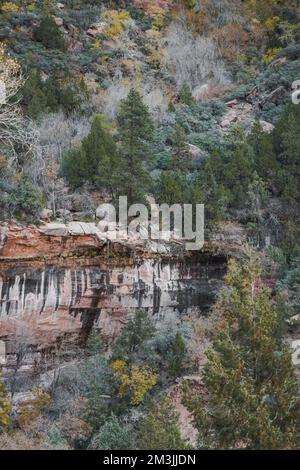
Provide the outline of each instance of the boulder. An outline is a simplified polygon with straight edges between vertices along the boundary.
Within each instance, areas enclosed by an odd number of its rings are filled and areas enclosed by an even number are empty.
[[[103,34],[104,30],[107,28],[108,24],[105,22],[98,22],[92,24],[87,31],[87,34],[93,37]]]
[[[40,232],[46,235],[51,236],[68,236],[68,229],[66,225],[61,223],[49,223],[39,229]]]
[[[58,218],[67,219],[70,221],[72,221],[69,219],[72,219],[72,215],[70,211],[66,209],[59,209],[56,211],[56,215]]]
[[[50,209],[44,208],[44,210],[43,208],[39,214],[39,218],[42,220],[50,220],[53,215],[53,211]]]
[[[263,120],[260,120],[259,122],[261,127],[263,131],[263,132],[267,133],[271,133],[273,131],[275,126],[273,124]]]
[[[59,17],[53,17],[54,20],[57,26],[59,27],[63,26],[63,19]]]
[[[191,156],[195,159],[201,156],[203,152],[202,152],[200,148],[192,144],[188,144],[189,149]]]
[[[231,108],[235,107],[238,103],[237,99],[233,99],[235,100],[232,100],[226,103],[226,106],[230,108]]]
[[[68,224],[67,225],[67,229],[69,234],[72,235],[84,235],[84,231],[82,227],[80,222],[72,222]]]
[[[88,235],[92,235],[97,234],[98,231],[96,225],[93,223],[80,222],[81,227],[84,233],[84,234]]]
[[[221,122],[220,121],[220,126],[223,128],[228,127],[233,123],[238,121],[238,113],[236,109],[230,109],[226,114]]]

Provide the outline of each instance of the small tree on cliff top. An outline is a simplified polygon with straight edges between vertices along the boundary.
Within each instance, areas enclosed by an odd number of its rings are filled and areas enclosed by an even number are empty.
[[[208,362],[204,369],[203,379],[208,395],[206,406],[195,396],[187,400],[188,407],[193,414],[195,424],[199,432],[199,446],[206,448],[290,449],[299,447],[299,433],[300,403],[297,397],[298,389],[291,360],[291,352],[282,339],[282,316],[279,304],[271,298],[270,294],[263,286],[261,278],[261,267],[256,257],[252,256],[239,267],[236,262],[231,261],[226,281],[226,286],[216,307],[223,319],[216,332],[212,349],[207,354]]]

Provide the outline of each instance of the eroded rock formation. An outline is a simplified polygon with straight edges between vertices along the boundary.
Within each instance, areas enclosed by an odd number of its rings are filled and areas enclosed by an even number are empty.
[[[115,337],[128,316],[138,308],[144,308],[152,315],[158,318],[170,311],[182,313],[196,306],[204,313],[212,302],[219,288],[226,269],[226,259],[221,240],[206,246],[199,252],[186,252],[176,248],[177,252],[154,252],[136,243],[124,243],[116,242],[109,245],[106,239],[101,239],[94,233],[71,233],[62,226],[55,228],[52,223],[41,227],[4,226],[1,231],[0,260],[0,338],[7,339],[25,336],[26,341],[41,347],[46,347],[58,338],[68,334],[86,335],[94,322],[108,338]]]

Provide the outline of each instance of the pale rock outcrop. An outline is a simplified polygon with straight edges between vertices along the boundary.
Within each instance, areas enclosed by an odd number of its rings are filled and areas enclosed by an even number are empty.
[[[104,32],[108,25],[108,23],[106,22],[98,22],[92,24],[87,31],[87,34],[93,37],[99,36],[100,35]]]
[[[87,334],[93,322],[107,338],[115,337],[124,323],[138,308],[142,308],[155,318],[163,318],[167,312],[188,312],[190,308],[206,309],[211,305],[220,286],[225,272],[228,249],[226,241],[220,240],[207,245],[200,251],[187,253],[184,249],[184,240],[175,240],[157,245],[155,241],[138,239],[138,233],[127,239],[112,239],[113,230],[102,233],[94,223],[72,222],[67,224],[57,223],[48,223],[38,227],[4,223],[0,231],[0,340],[15,341],[19,334],[27,336],[26,340],[42,349],[52,344],[59,337],[69,335],[80,337]]]
[[[47,221],[51,219],[53,215],[53,211],[50,209],[44,208],[44,210],[43,208],[39,214],[39,218],[42,220],[46,220]]]
[[[263,132],[267,133],[271,133],[273,131],[275,126],[273,124],[263,120],[260,120],[259,122],[261,127],[263,131]]]
[[[59,17],[53,17],[54,20],[57,26],[59,27],[63,26],[63,19]]]

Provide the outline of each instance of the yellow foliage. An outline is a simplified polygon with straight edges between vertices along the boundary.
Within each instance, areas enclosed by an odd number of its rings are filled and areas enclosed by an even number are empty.
[[[27,5],[27,9],[29,12],[33,12],[34,11],[36,6],[34,0],[33,2]]]
[[[35,397],[27,403],[20,407],[19,412],[19,423],[24,426],[28,425],[40,415],[42,411],[50,407],[52,402],[50,395],[44,390],[40,388],[34,388],[32,391]]]
[[[18,11],[19,9],[19,7],[15,4],[11,2],[4,2],[1,8],[2,13],[14,13]]]
[[[165,26],[166,14],[167,13],[164,9],[157,5],[153,4],[149,9],[148,13],[152,20],[153,27],[158,30],[160,30]]]
[[[9,412],[11,409],[11,405],[7,395],[4,383],[0,381],[0,428],[3,426],[7,426],[9,423],[10,418],[9,417]]]
[[[275,58],[277,54],[280,50],[279,48],[272,48],[267,50],[262,59],[262,62],[266,65],[270,64]]]
[[[121,360],[117,360],[112,364],[112,368],[114,371],[116,376],[120,383],[119,388],[119,396],[123,397],[130,394],[130,403],[133,405],[138,405],[142,402],[144,398],[146,393],[152,389],[157,382],[157,375],[152,373],[150,369],[146,366],[141,367],[134,365],[128,366],[125,361]]]
[[[101,43],[99,38],[96,38],[94,43],[93,46],[94,49],[99,49],[101,45]]]
[[[125,29],[125,23],[130,17],[129,13],[126,11],[122,11],[118,12],[117,10],[107,10],[103,15],[103,17],[109,21],[109,25],[103,32],[105,36],[109,39],[116,39]]]
[[[117,360],[113,362],[112,367],[113,371],[117,374],[122,371],[123,371],[126,366],[126,362],[122,360]]]
[[[161,33],[156,29],[151,29],[146,32],[147,38],[147,44],[148,48],[150,51],[149,58],[149,62],[153,68],[157,68],[158,69],[162,66],[165,61],[165,50],[161,45]]]
[[[265,23],[266,29],[272,32],[276,31],[275,30],[278,26],[280,22],[280,18],[277,16],[273,16],[275,17],[268,18]]]

